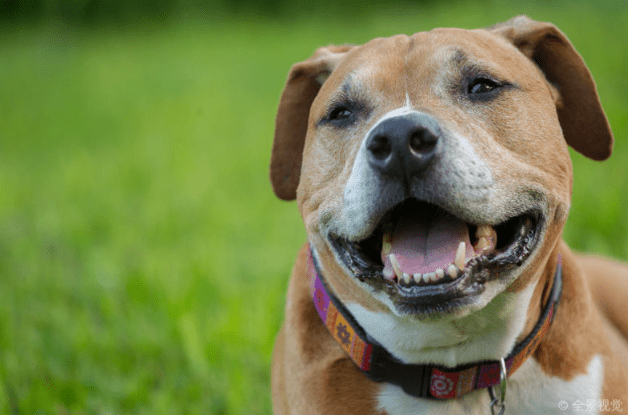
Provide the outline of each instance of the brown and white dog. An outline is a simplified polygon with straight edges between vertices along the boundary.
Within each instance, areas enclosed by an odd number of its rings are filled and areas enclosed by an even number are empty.
[[[594,257],[575,256],[561,240],[572,193],[572,167],[567,145],[595,161],[611,156],[613,137],[588,69],[567,38],[554,26],[521,16],[489,28],[476,30],[447,29],[376,39],[361,46],[331,46],[318,49],[311,58],[292,67],[279,105],[270,171],[274,191],[281,200],[296,200],[308,234],[308,244],[300,250],[289,285],[285,320],[274,349],[272,375],[273,406],[275,414],[484,414],[505,409],[509,414],[556,414],[628,410],[628,266]]]

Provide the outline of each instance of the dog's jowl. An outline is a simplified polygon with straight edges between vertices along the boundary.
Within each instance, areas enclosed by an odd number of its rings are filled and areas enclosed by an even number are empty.
[[[489,28],[476,30],[447,29],[376,39],[361,46],[327,46],[292,67],[279,104],[270,170],[272,186],[279,199],[296,200],[308,235],[294,267],[287,295],[286,318],[275,345],[272,373],[273,406],[276,414],[488,414],[562,414],[579,412],[578,401],[593,413],[628,409],[628,316],[622,299],[628,298],[628,265],[572,253],[560,238],[570,207],[573,174],[568,146],[596,161],[610,157],[614,140],[589,71],[565,35],[552,24],[533,21],[522,16]]]

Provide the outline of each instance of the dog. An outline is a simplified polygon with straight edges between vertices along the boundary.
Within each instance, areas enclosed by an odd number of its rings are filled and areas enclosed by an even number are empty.
[[[274,345],[272,372],[272,397],[274,414],[533,414],[598,413],[628,409],[628,264],[572,253],[560,237],[570,209],[573,175],[568,146],[598,162],[610,156],[614,140],[589,70],[566,36],[553,25],[520,16],[488,28],[476,30],[446,29],[375,39],[363,45],[327,46],[291,68],[279,105],[269,173],[274,192],[281,200],[296,200],[309,239],[298,254],[288,288],[285,320]]]

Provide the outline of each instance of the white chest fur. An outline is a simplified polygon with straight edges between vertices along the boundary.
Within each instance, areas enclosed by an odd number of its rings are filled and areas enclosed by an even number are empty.
[[[546,375],[535,360],[529,358],[509,380],[506,399],[506,414],[528,414],[563,415],[583,413],[583,408],[579,403],[585,405],[589,402],[599,402],[603,375],[602,359],[597,355],[590,363],[585,374],[577,376],[568,381]],[[490,413],[490,400],[487,390],[479,390],[457,399],[444,401],[434,401],[412,397],[404,393],[399,387],[384,383],[378,397],[379,407],[389,415],[410,415],[415,414],[428,415],[484,415]],[[599,414],[597,410],[585,412],[589,414]]]
[[[452,367],[471,362],[498,359],[507,355],[513,348],[517,338],[522,333],[526,321],[530,302],[536,283],[517,293],[502,293],[494,297],[490,303],[474,313],[458,319],[426,323],[390,313],[380,313],[367,310],[361,305],[356,303],[349,303],[345,305],[363,329],[394,356],[406,363],[420,363],[427,362]],[[491,285],[487,285],[487,291],[496,288]]]
[[[372,312],[355,303],[348,303],[347,307],[362,327],[394,356],[407,363],[431,362],[451,367],[469,362],[501,358],[507,355],[513,348],[517,338],[523,331],[532,295],[536,284],[531,285],[519,293],[503,293],[497,296],[480,311],[458,320],[446,321],[438,323],[420,323],[393,314]],[[568,381],[546,375],[534,359],[530,357],[509,380],[506,401],[507,409],[506,414],[564,414],[581,413],[579,404],[600,400],[603,377],[603,365],[601,357],[597,356],[589,363],[586,374],[577,376]],[[404,393],[400,387],[390,384],[383,384],[378,397],[379,407],[390,415],[426,414],[433,415],[466,415],[490,413],[490,398],[487,390],[479,390],[453,400],[437,401],[415,398]],[[595,410],[586,413],[594,414]]]

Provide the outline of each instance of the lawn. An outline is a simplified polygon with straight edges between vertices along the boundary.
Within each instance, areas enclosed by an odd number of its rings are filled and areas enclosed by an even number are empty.
[[[279,202],[272,194],[267,174],[276,105],[290,64],[309,57],[317,46],[333,43],[362,43],[373,37],[426,30],[436,26],[483,27],[524,12],[537,20],[554,21],[570,38],[590,66],[616,137],[615,155],[607,162],[597,163],[575,154],[574,199],[565,237],[572,247],[628,259],[628,33],[628,9],[623,1],[621,13],[609,5],[595,8],[586,4],[512,7],[454,2],[449,5],[362,12],[354,16],[337,13],[274,18],[248,16],[177,20],[161,27],[144,23],[134,26],[79,29],[52,23],[36,25],[3,24],[0,28],[0,414],[270,414],[269,370],[272,345],[282,320],[287,281],[294,256],[305,237],[295,203]]]

